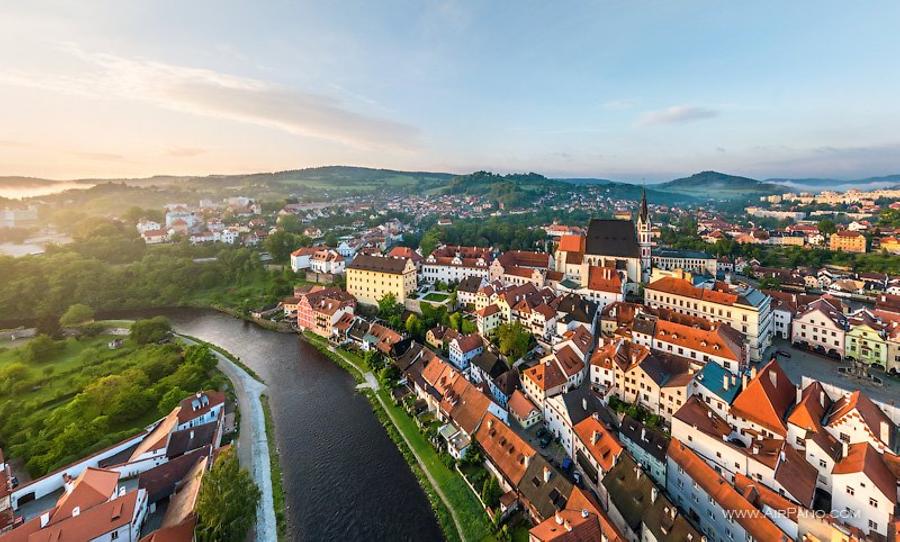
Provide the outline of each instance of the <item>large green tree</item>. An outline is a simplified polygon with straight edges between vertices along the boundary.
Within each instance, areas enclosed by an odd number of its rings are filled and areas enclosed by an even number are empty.
[[[152,318],[136,321],[131,325],[130,336],[136,343],[141,345],[159,341],[165,338],[171,330],[171,325],[165,317],[160,316]]]
[[[243,542],[256,520],[257,507],[262,494],[246,469],[241,469],[234,449],[230,448],[221,454],[203,480],[196,506],[198,521],[195,533],[199,542]]]
[[[60,325],[67,327],[78,325],[91,321],[94,317],[94,312],[89,305],[78,303],[70,306],[62,316],[60,319]]]

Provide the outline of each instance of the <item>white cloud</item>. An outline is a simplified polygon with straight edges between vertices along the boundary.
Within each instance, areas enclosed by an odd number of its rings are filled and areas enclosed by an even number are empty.
[[[276,128],[290,133],[343,143],[354,147],[408,149],[415,147],[418,132],[415,128],[405,124],[352,111],[333,98],[285,87],[254,79],[234,76],[210,70],[163,63],[150,60],[127,58],[111,54],[87,52],[74,45],[68,44],[62,48],[83,63],[84,68],[73,75],[41,72],[7,71],[0,73],[0,82],[98,98],[130,99],[152,103],[158,106],[194,114]]]
[[[644,126],[666,124],[681,124],[711,118],[718,116],[719,112],[716,110],[703,107],[684,105],[678,105],[659,110],[646,112],[641,115],[638,120],[638,124]]]

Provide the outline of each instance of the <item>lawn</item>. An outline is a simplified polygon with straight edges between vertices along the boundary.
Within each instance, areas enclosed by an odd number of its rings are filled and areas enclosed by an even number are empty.
[[[97,349],[97,361],[121,354],[124,349],[117,351],[112,351],[107,348],[107,343],[115,337],[109,336],[99,336],[94,338],[78,340],[71,338],[66,340],[64,348],[49,361],[40,363],[28,363],[24,361],[24,353],[23,348],[26,343],[21,343],[14,348],[0,349],[0,370],[14,363],[22,363],[27,369],[26,379],[35,381],[46,380],[46,382],[18,394],[18,398],[25,401],[34,401],[38,403],[45,403],[72,390],[67,377],[80,372],[84,366],[83,351],[90,349]]]
[[[423,298],[427,301],[436,302],[440,303],[445,301],[449,299],[450,295],[442,293],[436,292],[430,292]]]

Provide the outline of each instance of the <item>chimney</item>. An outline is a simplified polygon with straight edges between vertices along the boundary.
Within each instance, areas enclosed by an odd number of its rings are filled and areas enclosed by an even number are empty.
[[[641,432],[641,439],[642,441],[646,441],[646,428],[642,427]]]
[[[784,451],[782,449],[779,454],[780,462],[782,462],[786,461],[786,455]]]
[[[550,481],[551,474],[551,470],[548,466],[544,466],[543,471],[543,479],[545,483]]]
[[[741,373],[742,383],[742,389],[746,389],[748,385],[748,376],[746,372]]]
[[[723,377],[723,388],[726,392],[729,388],[729,385],[730,377],[727,373]]]
[[[558,510],[555,513],[555,521],[558,525],[562,525],[563,521],[563,519]]]
[[[194,439],[195,435],[194,430],[192,429],[189,434],[189,439],[192,440]]]
[[[489,419],[488,422],[488,428],[491,429],[492,429],[494,424],[494,420],[493,419]]]
[[[589,515],[589,513],[587,509],[582,509],[581,512],[581,517],[583,518],[587,518]]]
[[[564,522],[564,527],[566,530],[567,531],[571,531],[572,529],[572,527],[569,521],[566,519]]]
[[[754,455],[758,455],[760,451],[760,449],[758,445],[753,445],[752,448],[752,454]]]
[[[821,392],[820,390],[820,403],[821,407],[825,408],[825,393],[823,389]]]
[[[586,397],[584,398],[582,398],[582,406],[583,410],[587,411],[588,409],[588,402]]]
[[[71,514],[73,518],[79,516],[81,511],[79,506],[75,506],[72,510]]]
[[[887,421],[881,421],[880,426],[880,440],[885,443],[890,443],[890,427]]]
[[[46,527],[47,526],[49,522],[50,516],[49,512],[45,513],[40,516],[40,525],[42,529]]]
[[[635,467],[635,472],[636,480],[640,480],[640,479],[642,475],[642,469],[639,467]]]
[[[757,370],[756,366],[752,366],[750,370],[750,379],[752,380],[756,378],[757,374]]]
[[[658,495],[658,490],[655,486],[651,488],[651,503],[654,503]]]
[[[800,403],[802,399],[802,395],[803,391],[801,387],[797,385],[796,390],[796,403],[798,404]]]
[[[769,376],[772,386],[777,388],[777,376],[774,371],[769,371]]]

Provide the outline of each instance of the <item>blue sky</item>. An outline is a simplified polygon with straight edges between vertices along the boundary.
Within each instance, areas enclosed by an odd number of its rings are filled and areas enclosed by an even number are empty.
[[[711,169],[752,176],[825,176],[843,178],[900,173],[900,31],[900,2],[779,2],[731,3],[711,2],[304,2],[149,1],[26,2],[0,6],[0,174],[67,177],[226,173],[277,170],[331,164],[464,172],[479,169],[655,181]]]

